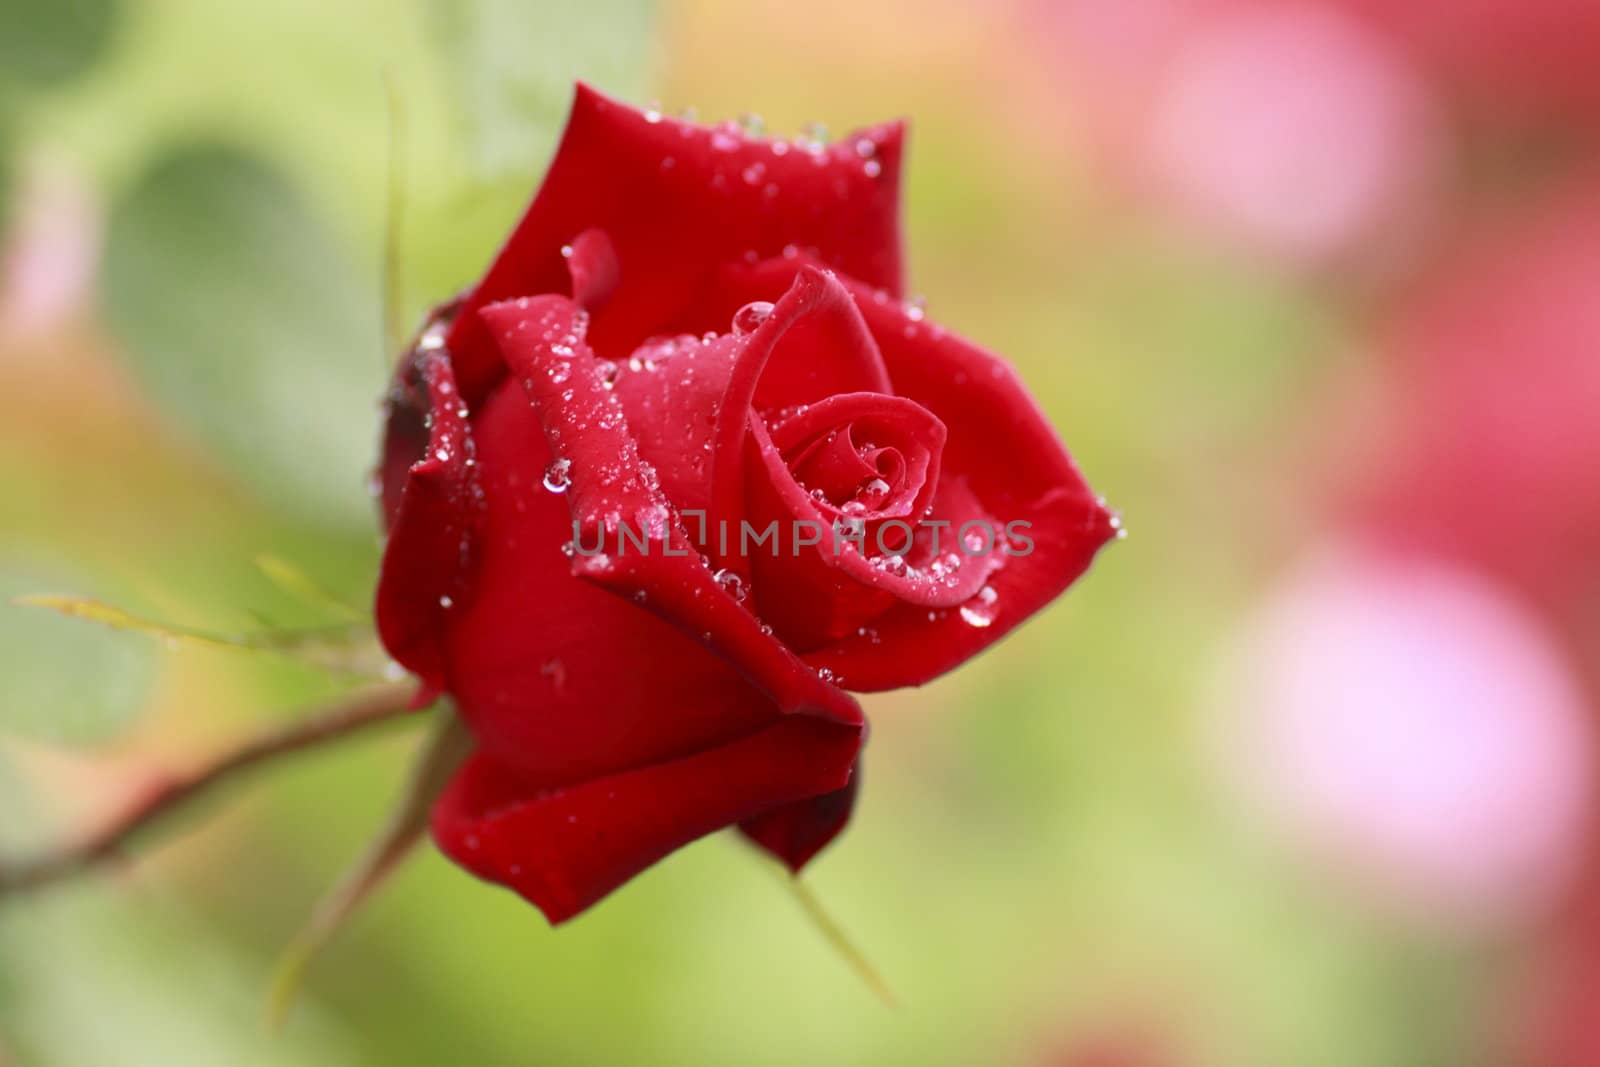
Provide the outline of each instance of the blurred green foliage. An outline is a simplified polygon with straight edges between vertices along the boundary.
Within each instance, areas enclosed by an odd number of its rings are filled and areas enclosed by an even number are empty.
[[[29,0],[0,0],[0,80],[27,86],[45,88],[65,83],[87,72],[100,59],[111,44],[125,12],[121,0],[52,0],[48,4]]]
[[[151,643],[46,612],[9,609],[0,612],[0,674],[7,682],[0,696],[0,734],[10,734],[38,742],[69,745],[103,744],[118,738],[144,704],[156,671]],[[11,566],[0,570],[0,604],[18,595],[63,588],[87,591],[85,576],[63,568]]]
[[[626,98],[638,99],[649,90],[654,59],[652,52],[656,21],[651,0],[589,0],[583,3],[528,3],[521,0],[427,0],[436,42],[446,59],[454,88],[454,112],[465,133],[466,148],[478,169],[487,176],[512,172],[525,179],[528,161],[550,145],[560,128],[575,80],[588,80]]]
[[[371,511],[364,488],[374,449],[374,381],[385,361],[374,287],[358,276],[332,235],[279,172],[260,159],[219,143],[194,142],[164,152],[113,204],[107,230],[103,284],[106,317],[154,398],[249,478],[265,499],[290,509],[310,523],[349,527],[371,522]]]

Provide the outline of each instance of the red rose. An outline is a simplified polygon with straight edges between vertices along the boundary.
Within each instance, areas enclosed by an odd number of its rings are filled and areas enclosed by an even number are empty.
[[[381,477],[389,537],[376,604],[386,647],[434,693],[449,692],[479,744],[437,804],[432,825],[440,848],[465,867],[530,899],[555,923],[571,917],[680,845],[733,823],[796,870],[837,833],[850,814],[865,719],[843,687],[875,691],[925,682],[977,653],[1067,588],[1116,529],[1009,366],[903,305],[898,220],[901,127],[879,126],[831,146],[766,140],[635,111],[580,86],[563,140],[541,190],[484,279],[465,299],[435,316],[403,363],[393,390]]]

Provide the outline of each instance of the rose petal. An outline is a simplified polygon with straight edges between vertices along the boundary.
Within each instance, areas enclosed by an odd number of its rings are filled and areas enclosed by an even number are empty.
[[[556,458],[570,464],[571,485],[566,495],[582,546],[604,542],[608,551],[594,555],[575,554],[572,573],[638,603],[692,635],[719,654],[774,700],[781,712],[814,714],[858,727],[864,720],[853,700],[805,666],[784,645],[762,630],[760,622],[723,588],[697,552],[655,480],[654,472],[642,464],[620,403],[607,389],[591,348],[583,341],[578,309],[560,297],[543,297],[494,305],[481,313],[511,366],[529,392]],[[644,546],[624,541],[619,525],[644,540]]]
[[[410,468],[394,510],[376,594],[375,614],[379,635],[391,656],[423,681],[418,703],[426,703],[444,688],[445,660],[442,640],[444,615],[456,602],[468,599],[483,514],[482,497],[474,461],[475,445],[448,357],[437,351],[419,352],[414,367],[415,380],[425,389],[430,410],[426,418],[429,434],[427,449]]]
[[[958,610],[930,612],[905,603],[872,623],[872,633],[854,635],[806,655],[806,661],[845,677],[853,690],[874,691],[924,683],[977,654],[1060,594],[1087,568],[1100,547],[1117,535],[1119,523],[1086,483],[1057,435],[1012,368],[998,357],[925,320],[917,309],[878,299],[869,287],[852,285],[852,292],[882,351],[897,393],[920,402],[946,424],[949,434],[943,455],[944,481],[959,481],[1001,528],[1023,521],[1031,549],[1017,543],[976,598]]]
[[[725,334],[706,340],[689,337],[646,347],[628,365],[617,367],[614,391],[638,443],[639,454],[656,468],[666,495],[682,510],[709,509],[713,543],[720,528],[736,539],[742,511],[745,413],[753,405],[780,408],[818,402],[840,393],[888,391],[888,377],[878,350],[844,288],[824,271],[813,269],[790,273],[765,319],[748,334]],[[736,557],[718,560],[743,574],[748,571]],[[726,328],[732,313],[721,321]]]
[[[901,304],[892,293],[849,279],[841,279],[877,342],[896,394],[915,400],[944,422],[950,433],[943,453],[941,486],[958,485],[975,506],[974,517],[987,516],[1001,531],[1011,522],[1026,522],[1032,546],[1025,555],[1003,558],[987,588],[960,610],[900,606],[829,647],[805,653],[806,662],[831,670],[855,691],[874,691],[924,683],[966,660],[1001,637],[1068,587],[1088,566],[1099,548],[1118,533],[1117,519],[1091,491],[1057,435],[1017,375],[1004,360],[926,320],[921,309]],[[734,262],[724,266],[715,296],[700,306],[699,316],[709,322],[752,300],[771,300],[812,264],[803,254],[754,263]]]
[[[802,411],[767,427],[777,460],[798,475],[795,479],[807,490],[842,491],[847,498],[866,479],[889,476],[897,479],[900,496],[886,496],[884,505],[873,510],[876,517],[923,517],[938,485],[940,457],[947,434],[942,422],[913,401],[883,393],[840,393],[808,406]],[[854,441],[850,431],[874,434],[875,440],[891,442],[891,446],[874,448],[875,456],[891,455],[891,471],[869,465],[857,450],[864,442]],[[844,428],[823,451],[805,444],[834,429]],[[802,481],[798,476],[802,465],[816,477]],[[826,505],[829,512],[839,511],[830,498]],[[791,454],[800,445],[800,455]]]
[[[698,639],[629,600],[575,577],[562,545],[574,536],[568,493],[553,493],[542,484],[553,461],[539,416],[519,381],[506,381],[482,407],[473,427],[486,506],[475,589],[471,602],[446,616],[450,691],[484,747],[500,761],[544,782],[579,781],[673,758],[726,743],[764,728],[781,714],[768,697]]]
[[[884,523],[862,525],[864,553],[837,529],[830,513],[794,482],[760,420],[752,419],[747,507],[748,522],[759,532],[775,521],[777,528],[772,549],[763,548],[748,555],[759,612],[790,646],[807,653],[855,632],[868,637],[867,625],[900,604],[923,611],[953,608],[978,594],[992,572],[1004,562],[999,553],[967,554],[956,547],[956,531],[969,522],[994,530],[995,524],[959,482],[946,482],[935,491],[930,514],[905,521],[907,531]],[[808,520],[819,522],[824,530],[818,542],[810,545],[810,529],[799,526]],[[937,549],[932,522],[940,522]],[[856,679],[840,675],[854,688]],[[915,538],[907,552],[906,535]]]
[[[715,748],[625,772],[557,786],[508,769],[479,753],[462,768],[434,809],[433,828],[437,844],[449,857],[479,876],[512,889],[540,908],[552,924],[571,918],[670,853],[707,833],[807,797],[834,795],[846,785],[859,746],[859,732],[826,719],[797,717],[778,720],[760,732]],[[681,711],[669,705],[654,710],[670,717]]]
[[[619,359],[652,334],[675,332],[676,320],[724,263],[749,253],[772,257],[789,244],[811,249],[820,261],[898,294],[901,283],[898,195],[903,128],[898,124],[874,127],[817,150],[657,116],[617,103],[580,83],[562,141],[538,195],[470,299],[448,338],[464,392],[474,400],[500,375],[500,360],[475,311],[489,304],[524,294],[564,291],[567,283],[558,250],[583,229],[602,228],[614,243],[622,272],[649,283],[622,287],[596,318],[591,342],[603,353]]]
[[[745,437],[749,424],[746,412],[815,403],[844,392],[891,393],[892,389],[880,353],[846,289],[833,274],[808,265],[796,270],[764,322],[754,331],[732,370],[712,443],[714,463],[710,514],[718,528],[736,529],[745,515]],[[719,552],[723,564],[744,571],[748,565],[744,561]]]
[[[580,306],[591,311],[605,303],[614,292],[620,280],[620,267],[614,246],[605,232],[599,229],[588,229],[579,234],[564,251],[571,283],[573,300]]]
[[[845,788],[776,807],[742,823],[740,829],[748,838],[773,855],[797,873],[838,835],[849,822],[860,786],[861,768],[858,759]]]

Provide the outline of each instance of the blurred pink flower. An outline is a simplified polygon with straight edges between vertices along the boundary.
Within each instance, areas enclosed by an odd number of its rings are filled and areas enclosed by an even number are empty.
[[[14,215],[0,245],[0,339],[43,332],[85,308],[91,300],[100,251],[100,222],[95,202],[78,174],[60,165],[35,160],[24,172],[15,195]]]
[[[1455,84],[1479,111],[1559,112],[1567,116],[1600,119],[1600,5],[1591,0],[1341,0],[1349,9],[1360,12],[1407,43],[1432,67]]]
[[[1054,1044],[1041,1060],[1040,1067],[1173,1067],[1190,1061],[1175,1054],[1177,1043],[1173,1035],[1166,1033],[1147,1022],[1139,1024],[1129,1019],[1121,1021],[1105,1021],[1098,1026],[1075,1032]]]
[[[1374,895],[1379,905],[1401,918],[1466,928],[1514,923],[1538,915],[1568,880],[1587,828],[1594,774],[1591,727],[1581,688],[1542,621],[1491,579],[1441,561],[1397,555],[1354,545],[1334,545],[1286,576],[1245,628],[1223,680],[1225,772],[1259,815],[1291,845]]]
[[[1560,617],[1600,617],[1600,495],[1600,185],[1545,208],[1539,216],[1481,239],[1448,260],[1434,282],[1411,301],[1387,340],[1387,408],[1370,429],[1381,443],[1378,470],[1363,473],[1367,525],[1401,548],[1450,555],[1513,582]]]
[[[1443,141],[1424,86],[1401,53],[1379,35],[1331,6],[1314,2],[1241,8],[1197,25],[1158,77],[1153,105],[1145,127],[1144,162],[1148,178],[1181,212],[1261,252],[1287,261],[1313,263],[1354,252],[1393,237],[1395,226],[1420,217],[1426,188],[1439,168]]]
[[[1402,49],[1334,4],[1308,0],[1279,3],[1238,0],[1149,0],[1112,4],[1075,0],[1053,7],[1046,19],[1067,106],[1088,110],[1083,120],[1092,141],[1127,181],[1212,234],[1278,260],[1309,267],[1354,254],[1386,258],[1392,245],[1425,221],[1428,192],[1443,169],[1445,138],[1427,89]]]

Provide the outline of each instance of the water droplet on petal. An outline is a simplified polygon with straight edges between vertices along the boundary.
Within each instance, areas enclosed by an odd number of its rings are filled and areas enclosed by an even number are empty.
[[[571,463],[569,459],[562,458],[554,461],[546,470],[543,477],[543,485],[546,490],[553,493],[563,493],[571,486]]]
[[[977,628],[983,628],[992,624],[998,613],[998,595],[992,586],[984,585],[975,596],[960,607],[960,615],[967,624]]]
[[[764,301],[755,301],[742,306],[733,316],[732,327],[735,334],[741,336],[752,333],[764,323],[774,310],[774,304]]]
[[[858,491],[857,495],[859,500],[868,509],[880,507],[891,491],[889,483],[881,478],[872,478],[863,484]]]
[[[736,572],[726,568],[716,570],[713,576],[718,585],[737,602],[743,603],[748,595],[748,589],[742,577]]]

